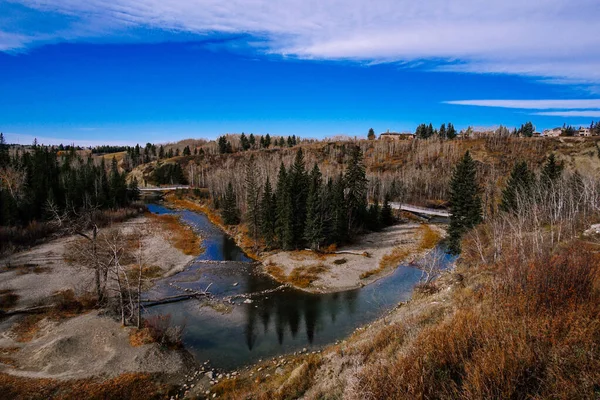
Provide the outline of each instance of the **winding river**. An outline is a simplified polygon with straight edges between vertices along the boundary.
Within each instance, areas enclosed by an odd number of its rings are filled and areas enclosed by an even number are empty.
[[[306,349],[310,351],[345,338],[358,327],[374,320],[400,302],[409,299],[422,274],[421,270],[401,264],[391,275],[363,288],[338,293],[322,294],[312,294],[290,288],[286,288],[253,298],[252,303],[244,303],[243,299],[237,299],[230,312],[224,313],[193,299],[187,301],[162,305],[151,308],[151,313],[170,314],[173,322],[185,326],[183,337],[184,345],[200,362],[209,360],[212,366],[224,369],[233,369],[267,358]],[[219,298],[246,293],[251,293],[277,288],[279,284],[259,271],[257,266],[249,259],[230,237],[210,222],[205,215],[189,211],[175,211],[156,204],[149,204],[147,209],[156,214],[176,214],[181,216],[182,221],[190,225],[202,235],[204,251],[188,269],[171,277],[160,280],[145,296],[153,298],[182,294],[181,290],[174,287],[203,290],[210,286],[210,292]],[[448,255],[443,261],[448,266],[452,260]]]

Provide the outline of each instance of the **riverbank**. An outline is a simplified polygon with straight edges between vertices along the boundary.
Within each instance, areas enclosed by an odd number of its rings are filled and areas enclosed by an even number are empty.
[[[446,234],[445,226],[412,222],[402,223],[386,228],[379,232],[372,232],[359,236],[354,244],[348,245],[329,251],[316,252],[311,250],[289,251],[278,250],[267,252],[256,251],[244,225],[226,226],[218,214],[209,206],[190,198],[180,197],[173,193],[166,196],[165,201],[168,206],[175,209],[185,209],[203,213],[216,225],[233,238],[238,246],[253,259],[261,262],[261,270],[275,280],[303,291],[314,293],[324,293],[339,292],[363,287],[391,274],[400,263],[411,264],[420,259],[438,243]]]
[[[10,376],[46,381],[39,384],[49,385],[56,380],[67,381],[86,379],[100,380],[117,379],[125,374],[132,374],[129,380],[118,382],[131,384],[146,380],[148,374],[152,374],[154,381],[177,380],[182,373],[194,367],[195,363],[190,354],[181,349],[172,349],[146,341],[139,343],[132,339],[135,328],[122,326],[117,320],[101,310],[96,310],[93,294],[94,270],[87,267],[86,259],[75,252],[82,245],[80,237],[71,236],[56,239],[0,260],[0,294],[3,311],[7,311],[47,305],[47,310],[40,314],[16,315],[0,320],[0,376],[0,385],[11,380]],[[176,219],[146,215],[102,229],[98,235],[118,230],[125,243],[134,237],[141,239],[135,242],[142,250],[144,287],[150,287],[153,281],[183,271],[201,250],[200,240],[189,227],[179,223]],[[136,259],[129,254],[121,258],[124,268],[134,267]]]
[[[414,223],[405,223],[386,228],[379,232],[372,232],[359,236],[354,244],[345,246],[327,253],[307,250],[299,251],[279,251],[265,254],[262,258],[264,272],[279,282],[289,284],[299,289],[313,293],[339,292],[363,287],[391,274],[401,264],[413,264],[431,250],[445,234],[445,230],[439,226]]]

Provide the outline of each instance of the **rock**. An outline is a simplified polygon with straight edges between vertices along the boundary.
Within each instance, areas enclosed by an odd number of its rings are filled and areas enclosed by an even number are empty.
[[[223,378],[223,374],[219,374],[218,377],[218,379],[222,379]]]
[[[283,368],[279,367],[275,370],[275,374],[278,375],[282,375],[284,372]]]
[[[307,350],[308,349],[304,348],[302,350],[303,354],[305,352],[307,352]]]
[[[238,282],[234,282],[236,283],[233,283],[233,286],[238,286]]]
[[[212,398],[216,398],[216,395],[218,394],[214,393],[213,392]]]
[[[205,374],[208,378],[212,380],[213,378],[213,372],[211,371],[207,372]]]
[[[245,299],[243,302],[243,303],[248,304],[250,304],[254,302],[250,299]]]

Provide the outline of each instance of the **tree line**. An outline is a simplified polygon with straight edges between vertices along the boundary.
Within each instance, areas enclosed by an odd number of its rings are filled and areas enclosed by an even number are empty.
[[[376,231],[395,222],[393,213],[386,195],[382,207],[377,199],[370,205],[367,200],[367,181],[362,152],[358,146],[354,146],[351,151],[346,171],[334,179],[324,180],[316,163],[310,171],[306,167],[302,149],[298,149],[293,164],[287,168],[282,162],[280,166],[275,189],[268,176],[263,188],[258,185],[254,158],[250,157],[246,167],[244,204],[247,211],[243,217],[256,247],[261,239],[268,248],[281,248],[287,250],[309,247],[316,250],[331,244],[341,244],[351,241],[356,235],[365,230]],[[224,223],[228,225],[235,225],[241,222],[242,217],[237,206],[238,200],[230,182],[223,197],[217,198],[216,205],[221,211]]]
[[[288,136],[286,140],[283,136],[278,139],[272,138],[269,134],[257,137],[251,133],[248,137],[243,131],[240,136],[240,146],[239,151],[245,151],[253,149],[262,149],[260,148],[268,149],[273,145],[281,147],[292,147],[300,143],[300,138],[294,135]],[[227,154],[234,153],[236,149],[232,145],[231,141],[227,140],[227,136],[220,136],[217,140],[218,149],[220,154]]]
[[[23,226],[32,221],[46,219],[50,205],[61,210],[77,210],[85,206],[93,206],[99,208],[115,208],[127,206],[140,195],[135,180],[128,186],[126,182],[126,174],[119,171],[115,158],[108,167],[103,158],[100,163],[95,163],[90,155],[85,160],[77,154],[74,149],[66,154],[59,155],[57,148],[36,145],[28,151],[18,152],[11,156],[2,134],[0,134],[0,225],[4,226],[19,225]]]
[[[450,185],[450,208],[451,214],[448,232],[448,248],[452,253],[457,254],[461,251],[460,243],[465,234],[483,221],[483,212],[480,194],[480,189],[477,182],[477,171],[476,164],[468,150],[455,167]],[[527,165],[525,161],[517,162],[514,166],[503,190],[499,208],[500,213],[516,214],[529,203],[544,203],[556,184],[560,181],[564,167],[562,163],[558,163],[555,157],[552,153],[548,158],[540,174],[536,175]],[[576,173],[574,182],[581,178]]]

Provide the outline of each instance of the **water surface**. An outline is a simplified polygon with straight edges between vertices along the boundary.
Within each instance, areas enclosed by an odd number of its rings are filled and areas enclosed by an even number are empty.
[[[410,298],[414,287],[420,280],[423,272],[413,267],[401,265],[391,275],[363,288],[338,293],[314,294],[288,288],[254,298],[252,303],[246,304],[238,300],[230,313],[223,314],[194,300],[162,305],[151,309],[151,313],[170,314],[176,324],[185,324],[183,338],[185,347],[200,361],[210,360],[212,366],[227,369],[236,368],[262,359],[296,351],[305,348],[310,351],[346,337],[358,327],[377,318],[397,304]],[[202,235],[204,252],[191,267],[178,274],[160,281],[146,296],[152,298],[183,293],[169,284],[174,284],[181,288],[204,289],[210,285],[210,292],[218,298],[243,293],[252,293],[279,287],[278,283],[260,272],[258,268],[227,235],[211,223],[205,215],[189,211],[174,211],[155,204],[149,204],[148,209],[156,214],[171,213],[180,215],[183,221],[190,225]],[[443,264],[448,265],[452,259],[446,256]],[[206,261],[218,261],[218,263],[206,263]]]

